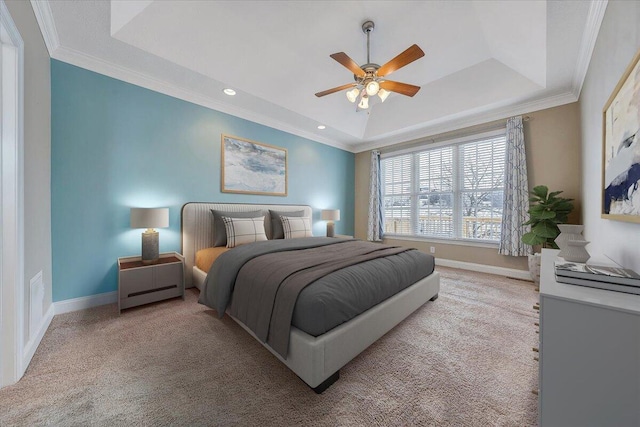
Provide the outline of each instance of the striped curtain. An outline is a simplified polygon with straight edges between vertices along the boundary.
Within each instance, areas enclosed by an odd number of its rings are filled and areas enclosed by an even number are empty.
[[[383,220],[382,191],[380,165],[380,151],[371,151],[371,158],[370,179],[369,196],[368,225],[367,234],[367,240],[372,241],[382,241],[383,233]]]
[[[499,254],[513,256],[525,256],[532,253],[532,247],[521,242],[521,236],[527,232],[526,228],[521,225],[527,221],[527,212],[529,208],[529,199],[525,147],[522,116],[507,119],[506,134],[506,147],[505,162],[504,195],[500,245],[499,246]]]

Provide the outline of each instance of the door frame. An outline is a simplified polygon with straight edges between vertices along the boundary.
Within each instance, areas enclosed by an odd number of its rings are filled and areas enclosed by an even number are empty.
[[[0,171],[0,334],[0,388],[17,382],[24,373],[23,361],[24,323],[24,177],[24,43],[4,1],[0,0]]]

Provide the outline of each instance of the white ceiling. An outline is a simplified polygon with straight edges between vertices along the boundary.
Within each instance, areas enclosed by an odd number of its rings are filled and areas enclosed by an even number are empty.
[[[553,106],[577,100],[607,2],[600,1],[288,1],[183,1],[149,0],[45,1],[31,0],[52,57],[123,80],[327,144],[356,152]],[[367,111],[357,112],[342,92],[318,98],[313,93],[354,81],[352,73],[330,58],[330,54],[343,51],[361,65],[366,62],[366,38],[360,27],[365,20],[373,20],[376,26],[371,36],[371,62],[383,64],[416,42],[427,55],[392,74],[390,79],[422,86],[415,98],[393,94],[383,103],[377,103]],[[226,96],[221,91],[228,86],[238,91],[235,97]],[[319,123],[328,128],[318,130]]]

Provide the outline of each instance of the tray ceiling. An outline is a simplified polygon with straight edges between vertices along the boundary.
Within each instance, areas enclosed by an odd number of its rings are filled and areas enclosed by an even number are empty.
[[[52,57],[161,92],[324,143],[355,151],[396,143],[577,100],[606,2],[506,1],[363,1],[341,2],[309,1],[60,1],[31,1]],[[343,51],[360,64],[366,63],[366,39],[360,24],[369,18],[377,25],[371,36],[371,61],[382,64],[416,42],[427,55],[393,74],[390,79],[422,86],[414,98],[393,94],[384,102],[373,105],[368,111],[357,112],[342,92],[318,98],[313,93],[354,81],[351,73],[328,56]],[[222,89],[232,87],[238,94],[232,98],[223,94]]]

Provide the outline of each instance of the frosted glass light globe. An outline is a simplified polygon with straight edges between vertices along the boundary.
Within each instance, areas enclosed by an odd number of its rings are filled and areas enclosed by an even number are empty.
[[[372,96],[376,95],[378,92],[380,88],[378,82],[374,81],[370,81],[366,86],[366,91],[367,95]]]
[[[346,92],[346,95],[348,99],[351,103],[354,103],[356,100],[360,92],[360,91],[356,86],[355,88]]]
[[[390,92],[386,90],[381,88],[378,93],[378,95],[381,100],[381,102],[384,102],[388,96],[389,96]]]

